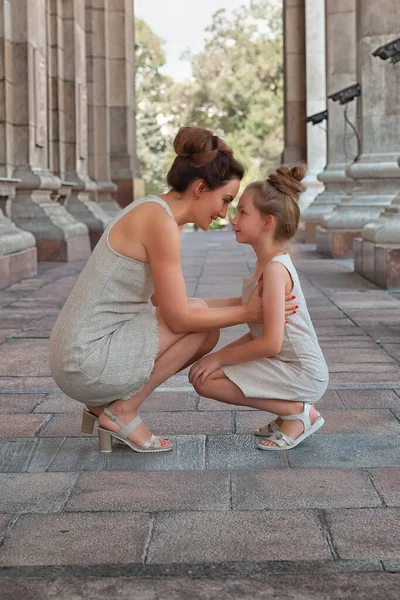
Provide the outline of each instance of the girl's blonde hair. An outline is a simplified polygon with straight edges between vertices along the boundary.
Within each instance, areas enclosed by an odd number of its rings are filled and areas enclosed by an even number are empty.
[[[266,180],[258,181],[251,183],[247,186],[247,190],[254,192],[253,200],[256,207],[262,215],[271,215],[275,217],[277,221],[275,236],[277,241],[288,241],[294,236],[298,228],[300,216],[299,199],[300,195],[305,189],[301,182],[305,177],[307,170],[307,165],[304,163],[297,163],[293,167],[283,166],[279,167],[276,171],[270,174]]]

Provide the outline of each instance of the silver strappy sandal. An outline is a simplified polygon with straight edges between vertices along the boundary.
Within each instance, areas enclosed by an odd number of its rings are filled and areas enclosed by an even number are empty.
[[[93,434],[95,424],[99,417],[93,413],[86,407],[84,407],[82,413],[82,417],[81,432],[85,434]],[[100,406],[98,407],[103,409],[108,405]]]
[[[319,413],[315,422],[312,425],[309,414],[313,405],[305,402],[304,405],[304,409],[303,413],[296,415],[289,415],[281,418],[285,420],[302,420],[304,427],[304,432],[295,440],[293,440],[288,436],[280,431],[276,431],[267,438],[270,441],[275,442],[276,446],[268,446],[261,444],[257,444],[257,449],[268,451],[282,451],[294,448],[312,434],[322,427],[325,421]]]
[[[174,448],[172,444],[168,439],[168,446],[163,446],[160,444],[167,439],[165,438],[161,438],[152,434],[150,438],[142,445],[140,446],[128,439],[129,437],[142,422],[141,416],[136,416],[133,420],[126,424],[121,421],[106,407],[103,412],[122,429],[118,432],[113,432],[98,426],[99,451],[104,453],[108,453],[112,451],[112,437],[127,445],[134,451],[142,453],[149,453],[170,451]]]

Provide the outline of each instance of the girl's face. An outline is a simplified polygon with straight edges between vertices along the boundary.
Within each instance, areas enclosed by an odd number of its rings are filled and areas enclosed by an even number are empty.
[[[235,232],[237,242],[244,243],[252,245],[258,242],[265,228],[265,218],[256,208],[253,201],[253,192],[249,191],[245,191],[240,198],[237,208],[237,213],[231,222]]]
[[[204,191],[201,194],[195,205],[195,222],[202,230],[207,230],[212,221],[218,218],[218,217],[225,218],[227,213],[227,209],[230,203],[237,195],[240,187],[240,181],[237,179],[233,179],[223,186],[214,190]]]

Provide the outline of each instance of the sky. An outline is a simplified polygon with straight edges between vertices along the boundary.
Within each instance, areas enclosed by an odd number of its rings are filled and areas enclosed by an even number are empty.
[[[163,69],[164,73],[172,76],[175,80],[180,81],[190,78],[191,74],[190,64],[186,61],[179,60],[182,53],[189,48],[193,53],[197,53],[203,49],[204,31],[207,26],[211,24],[213,13],[222,8],[233,10],[243,4],[247,4],[249,0],[134,0],[135,12],[136,16],[146,21],[153,31],[165,41],[164,48],[166,53],[167,63]]]

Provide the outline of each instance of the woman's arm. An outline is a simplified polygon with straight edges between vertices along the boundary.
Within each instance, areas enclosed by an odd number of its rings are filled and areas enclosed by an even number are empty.
[[[252,303],[199,310],[189,307],[185,284],[180,261],[180,236],[176,222],[165,215],[165,211],[157,206],[153,208],[151,218],[146,221],[142,239],[149,258],[158,306],[165,321],[175,333],[206,331],[235,325],[247,322],[262,321],[262,304],[260,298],[257,302],[256,296],[259,290],[253,296]]]

